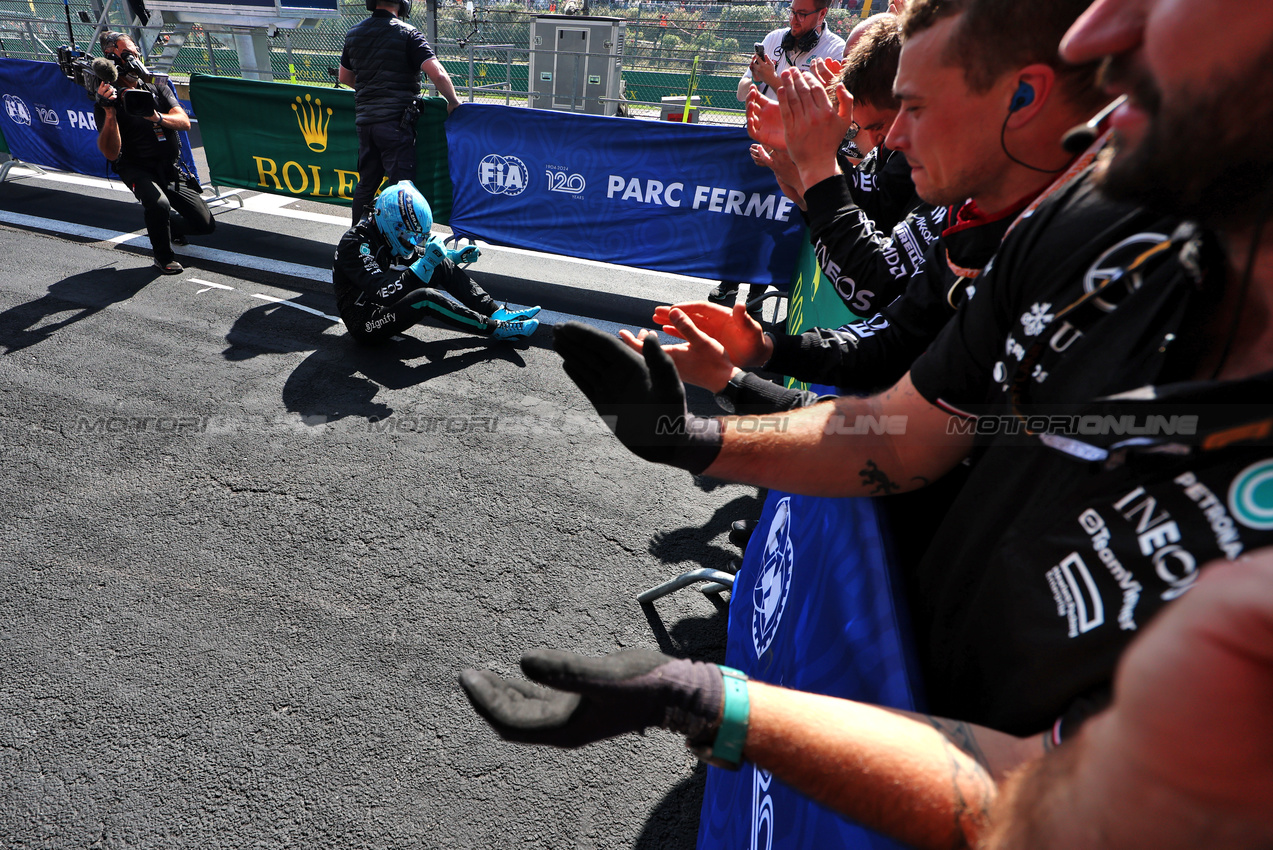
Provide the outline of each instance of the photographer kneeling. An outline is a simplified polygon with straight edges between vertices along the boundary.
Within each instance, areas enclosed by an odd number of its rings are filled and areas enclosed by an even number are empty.
[[[181,166],[178,131],[190,129],[190,120],[169,88],[144,81],[150,76],[141,62],[138,49],[128,36],[108,30],[99,37],[103,53],[119,67],[117,81],[103,81],[97,90],[99,97],[94,109],[100,151],[112,163],[112,167],[143,205],[147,230],[154,252],[154,265],[164,274],[180,274],[184,269],[175,259],[172,245],[185,245],[188,236],[212,233],[216,224],[195,180],[187,176]]]

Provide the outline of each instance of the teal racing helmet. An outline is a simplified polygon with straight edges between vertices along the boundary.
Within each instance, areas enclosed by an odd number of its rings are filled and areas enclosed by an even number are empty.
[[[423,244],[429,238],[433,220],[430,204],[411,181],[402,181],[384,189],[376,200],[372,217],[374,224],[386,240],[395,255],[403,258],[410,257],[418,246]]]

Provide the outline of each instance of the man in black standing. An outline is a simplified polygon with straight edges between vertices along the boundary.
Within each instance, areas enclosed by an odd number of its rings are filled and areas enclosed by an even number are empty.
[[[119,66],[117,88],[104,80],[98,87],[99,99],[94,109],[99,149],[142,204],[148,233],[154,251],[154,265],[163,274],[180,274],[184,269],[176,259],[171,245],[185,245],[188,236],[209,234],[215,229],[215,222],[196,182],[186,174],[181,164],[178,131],[190,130],[190,120],[168,85],[157,86],[141,79],[146,73],[136,46],[129,37],[118,32],[106,31],[99,38],[103,52]],[[119,103],[132,90],[149,92],[154,100],[154,111],[147,115],[129,114]]]
[[[419,95],[422,73],[427,75],[448,104],[448,114],[460,105],[452,81],[421,32],[404,20],[410,15],[411,0],[365,0],[371,16],[349,30],[346,36],[338,73],[338,81],[355,89],[355,120],[359,136],[358,183],[352,198],[353,224],[359,222],[383,180],[392,185],[404,180],[414,180],[416,171],[415,98]]]

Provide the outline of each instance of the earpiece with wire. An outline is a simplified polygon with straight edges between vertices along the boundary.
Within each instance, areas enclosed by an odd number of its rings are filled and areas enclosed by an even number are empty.
[[[1031,170],[1048,174],[1057,174],[1063,172],[1069,167],[1068,163],[1058,169],[1047,169],[1034,166],[1021,160],[1008,151],[1005,140],[1007,124],[1013,114],[1034,103],[1036,96],[1034,88],[1027,82],[1022,79],[1010,102],[1007,115],[1001,128],[1000,140],[1001,148],[1006,156],[1014,163]]]

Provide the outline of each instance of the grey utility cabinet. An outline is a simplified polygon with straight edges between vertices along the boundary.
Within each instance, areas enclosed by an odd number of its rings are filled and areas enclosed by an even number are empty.
[[[621,70],[627,22],[619,18],[546,15],[533,18],[530,35],[529,92],[528,105],[533,107],[605,115],[615,115],[622,89]]]

